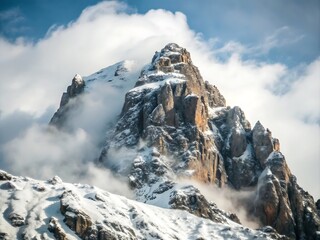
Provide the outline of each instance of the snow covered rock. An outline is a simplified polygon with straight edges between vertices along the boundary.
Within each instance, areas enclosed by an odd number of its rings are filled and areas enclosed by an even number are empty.
[[[6,172],[1,170],[0,171],[0,181],[11,180],[12,176]]]
[[[55,239],[63,240],[67,240],[68,239],[66,234],[62,228],[58,221],[59,220],[52,216],[49,222],[48,228],[49,232],[53,233]]]
[[[254,205],[254,214],[257,215],[264,224],[272,226],[280,233],[288,236],[293,239],[317,239],[320,237],[319,233],[320,223],[320,217],[317,211],[313,198],[296,183],[296,179],[294,175],[292,175],[286,163],[283,155],[279,152],[273,152],[268,158],[266,167],[259,178],[255,202]]]
[[[50,124],[60,127],[63,126],[64,121],[66,120],[67,112],[70,111],[70,106],[72,110],[72,106],[71,104],[67,105],[71,99],[75,99],[76,97],[84,92],[85,84],[85,82],[79,74],[76,74],[72,80],[72,85],[68,86],[67,91],[63,93],[62,98],[61,96],[60,106],[59,108],[50,121]]]
[[[253,145],[256,157],[259,161],[261,165],[261,166],[265,166],[265,162],[267,159],[269,155],[273,150],[273,143],[271,133],[267,128],[266,130],[258,120],[253,129],[252,137],[253,141]]]
[[[219,182],[223,185],[225,176],[224,171],[223,162],[218,160],[219,157],[212,139],[204,132],[209,129],[208,124],[208,114],[209,98],[212,105],[220,106],[225,104],[224,100],[217,89],[209,84],[204,82],[198,70],[192,63],[189,52],[175,44],[169,44],[160,51],[156,53],[152,60],[151,64],[142,71],[135,87],[126,94],[125,101],[120,118],[115,128],[114,133],[104,150],[99,160],[107,164],[108,149],[116,147],[133,147],[138,145],[141,140],[146,141],[147,146],[152,147],[156,147],[161,154],[173,155],[186,164],[175,167],[186,170],[189,169],[195,170],[193,177],[205,182]]]
[[[19,185],[19,189],[0,191],[0,209],[3,214],[0,215],[0,239],[31,239],[55,239],[59,240],[94,239],[99,240],[122,239],[159,239],[168,240],[175,239],[180,240],[191,239],[286,239],[278,234],[249,229],[231,221],[226,221],[222,224],[190,214],[186,211],[165,209],[134,201],[102,190],[93,186],[60,182],[54,185],[49,182],[14,176],[11,180],[4,180]],[[11,224],[10,217],[23,220],[25,224]],[[41,192],[35,191],[34,186],[42,185],[49,191]],[[9,212],[16,212],[21,215],[8,214]]]
[[[230,188],[236,190],[251,189],[253,197],[241,202],[250,215],[254,215],[261,221],[261,229],[266,239],[270,234],[275,240],[279,236],[274,231],[284,234],[293,239],[319,239],[320,226],[319,215],[312,196],[299,187],[284,158],[280,151],[280,144],[278,139],[272,137],[272,133],[259,122],[252,128],[240,107],[227,107],[226,102],[217,87],[203,80],[197,67],[193,65],[189,51],[171,42],[154,55],[150,64],[146,65],[135,78],[130,75],[130,63],[126,61],[110,66],[82,79],[85,83],[84,90],[69,91],[68,100],[62,99],[63,105],[56,113],[51,123],[57,126],[63,126],[71,110],[80,105],[84,94],[93,90],[92,86],[99,82],[116,89],[126,89],[118,94],[123,94],[124,102],[121,112],[115,123],[111,124],[106,135],[105,144],[99,157],[99,164],[111,169],[114,173],[127,177],[138,201],[168,209],[182,209],[204,220],[224,224],[232,221],[239,222],[236,216],[219,209],[215,204],[207,200],[201,192],[191,184],[182,184],[178,181],[186,178],[222,188]],[[82,210],[63,210],[64,217],[70,228],[77,229],[77,224],[81,225],[81,231],[76,231],[79,237],[87,238],[102,233],[110,238],[109,233],[139,238],[145,233],[154,238],[162,238],[159,228],[151,226],[139,217],[135,209],[130,210],[132,217],[131,227],[125,230],[120,230],[109,224],[106,230],[96,223],[90,214],[81,207]],[[235,236],[221,234],[231,231],[228,226],[217,235],[230,238]],[[81,78],[77,76],[71,84],[82,84]],[[89,198],[98,202],[105,197],[98,196]],[[56,188],[62,182],[58,182],[52,187]],[[175,238],[176,234],[171,234],[170,239]],[[71,195],[78,196],[76,192],[72,191]],[[133,229],[138,226],[139,233]],[[79,202],[76,196],[73,202]],[[136,232],[131,235],[131,229]],[[121,152],[127,153],[125,157]]]
[[[67,130],[73,123],[68,122],[70,115],[74,114],[74,112],[83,106],[83,99],[84,95],[98,89],[103,85],[108,86],[109,89],[113,94],[122,96],[122,92],[128,90],[133,87],[134,83],[132,80],[136,80],[135,65],[134,61],[125,60],[117,63],[113,65],[102,69],[86,77],[82,77],[77,73],[72,80],[71,85],[67,87],[67,91],[63,93],[60,101],[60,105],[58,109],[50,121],[50,125]]]
[[[228,178],[228,184],[233,186],[236,189],[238,189],[255,186],[257,183],[258,177],[262,170],[260,164],[256,160],[253,149],[251,126],[242,110],[238,107],[231,108],[227,107],[228,108],[219,108],[213,109],[209,120],[211,124],[210,125],[214,132],[216,145],[221,153],[221,157],[224,161],[226,171]]]

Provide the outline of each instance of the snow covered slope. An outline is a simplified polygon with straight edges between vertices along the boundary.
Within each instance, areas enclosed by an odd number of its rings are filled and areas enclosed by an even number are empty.
[[[72,83],[62,95],[59,108],[51,119],[50,124],[54,125],[59,128],[63,128],[66,130],[70,130],[75,123],[75,119],[88,118],[88,115],[100,114],[99,115],[104,126],[106,122],[114,120],[116,116],[120,114],[126,92],[130,90],[134,85],[139,75],[140,71],[135,61],[125,60],[100,70],[86,77],[82,77],[78,74],[72,79]],[[87,124],[96,124],[91,121]],[[79,126],[85,128],[84,126]]]
[[[215,223],[210,220],[197,217],[185,211],[165,209],[130,200],[120,196],[109,193],[93,186],[78,184],[65,183],[57,176],[46,181],[40,181],[25,177],[16,177],[0,170],[0,208],[1,212],[0,221],[0,239],[120,239],[191,239],[281,239],[278,235],[251,230],[235,223],[229,221],[224,224]]]

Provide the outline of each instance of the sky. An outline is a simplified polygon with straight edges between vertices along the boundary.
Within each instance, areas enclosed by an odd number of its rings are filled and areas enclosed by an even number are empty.
[[[281,150],[285,155],[290,168],[297,177],[300,184],[317,198],[320,198],[320,190],[318,184],[320,180],[320,77],[320,2],[315,0],[305,1],[257,1],[249,0],[241,3],[235,0],[225,1],[194,0],[158,1],[143,0],[139,1],[109,1],[77,0],[53,1],[43,0],[17,1],[1,0],[0,9],[0,167],[21,174],[27,169],[57,161],[55,168],[69,160],[71,165],[79,159],[84,160],[91,157],[80,153],[91,151],[96,153],[95,145],[98,140],[93,138],[89,123],[84,124],[69,135],[58,133],[47,133],[44,128],[58,106],[62,92],[66,89],[75,73],[86,76],[100,69],[125,59],[132,59],[142,66],[150,61],[154,52],[161,49],[167,42],[176,42],[190,51],[194,64],[198,66],[204,78],[218,87],[227,100],[227,104],[232,106],[239,105],[244,111],[252,126],[259,120],[272,131],[274,136],[280,139]],[[107,113],[101,115],[102,109],[98,107],[93,116],[106,120],[110,117]],[[39,171],[27,170],[36,178]],[[80,176],[84,169],[72,169]],[[92,101],[108,101],[94,97]],[[86,175],[91,177],[95,170]],[[50,172],[44,175],[54,174]]]

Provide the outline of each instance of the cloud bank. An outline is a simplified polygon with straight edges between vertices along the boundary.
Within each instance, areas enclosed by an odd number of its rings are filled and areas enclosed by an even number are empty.
[[[292,172],[297,175],[300,184],[318,198],[320,197],[320,190],[317,184],[320,180],[320,149],[319,134],[320,84],[318,80],[320,65],[319,58],[308,65],[302,65],[297,69],[288,69],[284,64],[278,63],[271,64],[252,60],[243,60],[242,54],[253,51],[240,43],[225,43],[221,49],[213,49],[211,43],[204,40],[189,27],[185,15],[162,10],[151,10],[145,14],[129,13],[127,6],[118,2],[108,1],[86,8],[76,20],[65,26],[54,26],[49,29],[46,37],[35,43],[26,42],[23,38],[11,44],[5,38],[0,38],[0,119],[1,141],[0,166],[16,174],[45,177],[50,177],[60,170],[59,166],[68,166],[71,176],[79,176],[84,171],[72,159],[87,163],[98,151],[95,144],[102,139],[93,139],[94,132],[104,131],[103,121],[113,118],[116,112],[104,112],[102,107],[93,108],[92,119],[103,119],[95,126],[90,126],[89,121],[75,129],[71,134],[53,133],[42,125],[49,120],[54,111],[58,106],[61,95],[75,74],[88,75],[100,69],[125,59],[134,59],[139,67],[151,61],[152,54],[169,42],[175,42],[189,50],[195,65],[199,67],[204,79],[216,85],[226,98],[229,106],[239,105],[244,111],[252,124],[259,120],[272,131],[274,136],[280,139],[282,151],[285,155]],[[272,43],[266,41],[266,46],[258,46],[259,49],[269,49],[280,42],[276,33],[270,36]],[[30,166],[52,163],[45,171],[37,171]],[[221,62],[220,54],[228,54],[226,59]],[[114,99],[120,103],[124,99]],[[99,102],[93,102],[96,107]]]

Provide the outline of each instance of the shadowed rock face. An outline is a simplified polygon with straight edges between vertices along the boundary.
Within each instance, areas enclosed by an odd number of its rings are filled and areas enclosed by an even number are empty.
[[[222,222],[231,217],[221,213],[196,190],[184,186],[179,188],[175,181],[177,177],[186,177],[221,187],[230,187],[237,190],[252,188],[254,197],[244,204],[250,214],[255,215],[264,226],[270,226],[292,239],[319,239],[320,224],[319,213],[311,196],[300,188],[281,153],[279,140],[272,137],[271,131],[258,122],[252,127],[239,107],[226,107],[225,99],[216,87],[203,80],[197,67],[193,65],[189,51],[171,42],[160,51],[156,52],[150,64],[142,70],[134,88],[127,92],[121,114],[118,121],[108,135],[107,142],[98,161],[118,173],[129,177],[130,184],[135,191],[138,200],[151,203],[163,194],[170,196],[165,200],[171,208],[184,209],[196,215],[218,222]],[[74,80],[62,98],[60,108],[50,122],[59,125],[69,107],[71,99],[79,95],[83,90],[84,82]],[[124,147],[136,150],[136,154],[125,168],[110,160],[110,152]],[[263,230],[270,231],[269,227]]]
[[[175,44],[169,44],[160,52],[156,52],[149,67],[143,70],[136,84],[136,87],[126,94],[125,101],[120,120],[118,121],[113,139],[112,144],[119,146],[125,146],[129,147],[137,145],[141,139],[145,140],[148,146],[153,146],[157,148],[161,154],[167,154],[174,155],[186,164],[182,168],[195,170],[194,177],[204,182],[218,182],[224,185],[225,179],[225,173],[223,165],[223,161],[219,161],[219,153],[215,150],[215,145],[212,137],[205,134],[205,130],[209,130],[208,121],[208,106],[225,107],[225,100],[216,87],[204,82],[197,68],[192,63],[189,52]],[[107,153],[108,145],[100,159],[105,162],[104,157]],[[126,135],[127,131],[131,133]]]
[[[266,130],[259,121],[258,121],[254,127],[252,133],[252,137],[255,154],[255,155],[257,159],[264,168],[267,159],[270,154],[273,150],[273,143],[271,135],[271,133],[268,129]]]
[[[249,212],[258,217],[263,226],[269,225],[276,229],[279,233],[284,234],[293,239],[317,239],[317,232],[320,228],[320,219],[315,206],[313,198],[299,187],[286,162],[285,157],[281,154],[279,140],[272,137],[270,130],[264,128],[260,122],[257,122],[252,130],[243,113],[236,107],[231,109],[219,110],[211,121],[219,129],[220,137],[216,141],[225,162],[226,171],[230,185],[237,189],[241,189],[253,186],[255,194],[254,198],[247,208]]]
[[[161,154],[173,155],[185,164],[184,169],[193,170],[192,177],[200,181],[215,183],[220,187],[226,184],[237,189],[252,187],[256,188],[254,204],[247,208],[259,218],[263,225],[270,225],[282,234],[285,234],[291,238],[303,236],[314,237],[316,233],[314,229],[319,229],[319,217],[314,210],[312,219],[313,233],[308,229],[304,229],[311,224],[301,219],[301,225],[305,227],[297,227],[297,221],[296,217],[301,218],[305,211],[294,206],[295,201],[289,193],[295,191],[294,197],[300,196],[291,180],[293,176],[290,171],[281,153],[279,140],[272,137],[270,130],[264,128],[258,121],[252,129],[240,107],[226,108],[225,100],[216,87],[204,82],[198,70],[192,63],[190,55],[187,51],[175,44],[169,44],[154,56],[149,69],[143,71],[136,85],[144,90],[140,91],[131,90],[126,96],[125,104],[122,113],[122,117],[118,123],[115,138],[120,144],[135,145],[141,139],[146,140],[148,145],[156,147]],[[182,74],[182,81],[170,82],[165,80],[174,74]],[[155,89],[146,87],[147,85],[165,81],[159,88]],[[126,129],[130,129],[131,135],[125,136],[120,134]],[[314,206],[314,201],[307,198],[308,204]],[[182,208],[178,201],[174,206],[178,208]],[[210,135],[205,134],[208,130],[214,133]],[[210,112],[215,111],[212,117]]]
[[[54,116],[50,119],[50,124],[55,126],[59,128],[63,126],[65,124],[67,116],[72,109],[77,107],[76,106],[76,102],[75,104],[71,104],[69,100],[76,99],[77,96],[81,95],[84,91],[85,86],[85,82],[79,74],[76,74],[72,80],[72,84],[67,88],[67,92],[64,92],[61,98],[59,109],[55,112]]]

